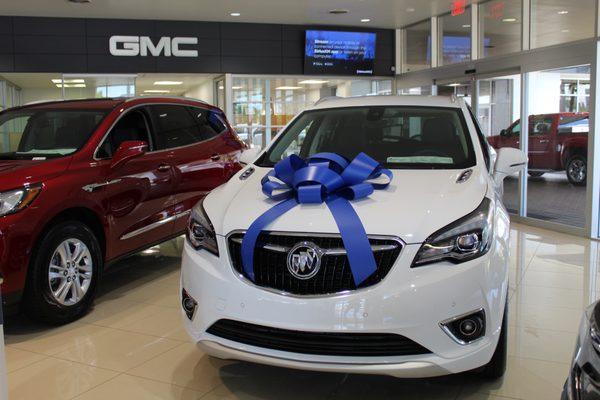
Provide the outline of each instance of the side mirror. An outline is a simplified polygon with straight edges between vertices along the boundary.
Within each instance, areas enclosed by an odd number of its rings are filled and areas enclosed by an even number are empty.
[[[500,132],[500,136],[508,136],[508,130],[506,129],[502,129]]]
[[[524,169],[528,162],[528,157],[524,152],[518,149],[505,147],[507,148],[499,148],[495,164],[494,179],[497,185],[501,185],[503,181],[507,176],[515,174]]]
[[[147,151],[148,145],[145,141],[124,141],[118,148],[112,158],[111,168],[117,168],[123,165],[133,158],[136,158],[142,155]]]
[[[246,165],[252,163],[257,157],[261,151],[261,149],[256,147],[252,148],[249,148],[243,151],[240,156],[239,162],[242,164]]]

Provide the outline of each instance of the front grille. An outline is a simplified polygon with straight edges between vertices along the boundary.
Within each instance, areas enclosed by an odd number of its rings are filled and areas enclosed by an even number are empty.
[[[429,350],[412,340],[400,335],[384,333],[308,332],[282,329],[263,326],[225,319],[221,319],[208,328],[207,333],[232,341],[253,346],[289,352],[318,355],[363,357],[380,356],[400,356],[426,354],[432,353]]]
[[[402,248],[401,241],[390,238],[369,238],[372,247],[383,249],[373,252],[378,269],[357,287],[354,282],[348,259],[345,254],[340,255],[327,254],[322,256],[320,270],[314,277],[304,280],[298,279],[289,272],[287,266],[287,260],[288,252],[284,249],[290,249],[300,241],[309,241],[324,249],[344,249],[343,242],[339,235],[319,235],[308,234],[304,236],[289,235],[284,233],[262,232],[258,239],[254,255],[254,265],[255,285],[297,295],[312,295],[331,294],[368,287],[378,283],[388,274],[400,253]],[[248,279],[243,270],[241,255],[241,243],[244,233],[235,233],[229,236],[228,243],[229,251],[233,267],[239,273]]]

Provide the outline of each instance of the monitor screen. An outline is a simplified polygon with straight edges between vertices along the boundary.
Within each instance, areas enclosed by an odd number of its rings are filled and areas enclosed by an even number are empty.
[[[373,75],[375,54],[376,34],[363,32],[321,31],[307,30],[305,42],[305,57],[304,70],[305,74],[346,75]]]

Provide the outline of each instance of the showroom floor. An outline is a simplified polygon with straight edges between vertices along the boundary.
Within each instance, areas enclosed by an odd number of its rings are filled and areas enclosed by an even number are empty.
[[[209,358],[189,342],[180,322],[178,298],[178,272],[182,239],[165,243],[121,262],[112,273],[107,275],[94,309],[80,321],[57,329],[36,325],[22,317],[11,318],[6,325],[7,356],[10,399],[35,399],[278,399],[547,399],[558,399],[567,373],[582,309],[597,297],[598,243],[576,237],[513,224],[510,275],[509,364],[505,379],[493,382],[486,382],[467,374],[442,378],[419,380],[403,380],[390,377],[316,373],[282,369],[244,363],[222,361]]]

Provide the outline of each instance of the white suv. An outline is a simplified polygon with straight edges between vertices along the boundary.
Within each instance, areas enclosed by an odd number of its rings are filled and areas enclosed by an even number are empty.
[[[192,212],[182,261],[181,296],[185,325],[193,340],[209,355],[299,369],[392,375],[399,377],[427,377],[479,369],[489,378],[503,375],[506,363],[507,307],[509,248],[509,218],[500,198],[502,181],[507,175],[516,173],[528,162],[525,155],[517,149],[501,149],[497,154],[489,147],[468,107],[461,99],[408,96],[399,97],[383,96],[340,99],[329,99],[298,115],[259,156],[251,150],[243,153],[249,164],[228,182],[210,193]],[[345,178],[348,170],[369,164],[371,173],[349,183],[353,195],[344,194],[321,179],[334,173]],[[313,195],[323,201],[302,201],[305,188],[323,184]],[[331,202],[342,197],[345,216]],[[297,178],[305,166],[313,172]]]

